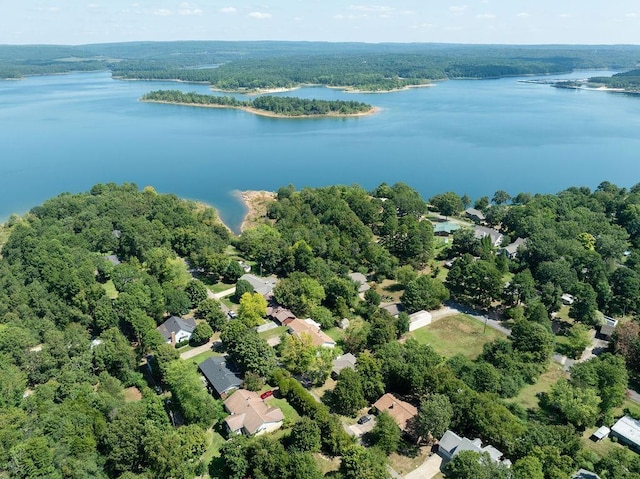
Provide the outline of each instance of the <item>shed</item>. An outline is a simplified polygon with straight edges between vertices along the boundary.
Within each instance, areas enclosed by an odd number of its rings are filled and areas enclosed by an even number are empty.
[[[594,432],[591,437],[592,440],[597,441],[603,440],[605,438],[610,434],[611,430],[611,429],[605,426],[602,426]]]
[[[409,327],[410,332],[428,325],[432,323],[432,317],[430,313],[424,310],[421,310],[414,313],[409,316],[410,320]]]
[[[619,322],[615,319],[604,315],[603,322],[600,328],[600,334],[607,338],[611,337],[618,323]]]
[[[566,293],[561,295],[561,300],[564,305],[571,305],[574,303],[575,299],[575,298],[573,295]]]

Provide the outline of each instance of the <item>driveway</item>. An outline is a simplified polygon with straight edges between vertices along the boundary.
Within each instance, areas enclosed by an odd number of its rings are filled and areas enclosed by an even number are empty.
[[[420,466],[418,468],[404,476],[404,479],[431,479],[440,472],[440,468],[442,463],[442,459],[438,454],[433,454]]]
[[[196,347],[181,354],[180,357],[182,359],[189,359],[198,355],[204,352],[211,350],[216,342],[220,342],[219,340],[215,341],[216,340],[212,340],[202,346]]]

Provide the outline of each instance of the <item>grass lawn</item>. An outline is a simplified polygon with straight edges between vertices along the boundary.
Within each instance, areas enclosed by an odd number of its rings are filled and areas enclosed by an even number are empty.
[[[585,430],[581,438],[581,444],[584,448],[594,452],[599,456],[603,457],[607,455],[614,450],[618,448],[624,448],[625,446],[612,442],[610,438],[606,438],[601,441],[596,442],[591,440],[590,437],[598,428],[597,427],[593,427]]]
[[[430,344],[436,352],[446,357],[450,357],[457,354],[461,354],[474,360],[482,351],[484,344],[505,336],[503,334],[489,327],[483,332],[485,325],[479,321],[463,314],[459,314],[440,319],[429,325],[408,334],[407,337],[416,339],[421,344]]]
[[[330,338],[337,342],[341,341],[344,337],[344,331],[338,327],[334,327],[324,331]]]
[[[422,447],[418,448],[414,445],[403,443],[402,442],[400,447],[406,446],[406,450],[404,454],[397,453],[393,453],[388,457],[389,463],[396,472],[403,476],[414,470],[418,467],[423,464],[428,457],[430,447]]]
[[[216,282],[218,283],[206,283],[209,289],[214,293],[219,293],[226,290],[233,288],[236,284],[232,283]]]
[[[187,361],[193,362],[196,366],[209,357],[216,356],[220,356],[221,354],[210,350],[199,354],[191,358],[187,359]]]
[[[108,280],[107,282],[103,284],[103,287],[105,291],[108,298],[113,299],[117,298],[118,294],[118,292],[112,280]]]
[[[381,297],[383,302],[399,302],[401,297],[403,293],[403,288],[395,281],[386,279],[380,283],[376,284],[374,289]]]
[[[288,328],[287,326],[281,326],[270,330],[259,333],[259,336],[268,341],[270,339],[276,337],[280,337],[283,333],[287,332]]]
[[[138,388],[134,387],[129,387],[124,390],[125,400],[125,402],[133,402],[138,401],[142,399],[142,394]]]
[[[552,362],[548,367],[547,371],[540,376],[535,384],[525,386],[517,397],[513,398],[511,401],[522,406],[526,409],[538,407],[538,399],[536,395],[541,392],[547,392],[553,384],[555,384],[560,378],[568,378],[569,374],[563,370],[561,365],[554,362]]]
[[[200,459],[204,462],[207,463],[220,457],[220,449],[226,441],[220,434],[211,429],[207,431],[207,438],[208,444],[207,448],[203,454]],[[219,474],[214,474],[216,475],[210,477],[222,477],[222,469],[223,465],[221,461],[217,461],[213,464],[217,464],[218,468],[214,467],[215,470],[219,470]],[[205,475],[206,478],[209,475]]]
[[[265,401],[269,405],[277,407],[281,409],[285,418],[285,423],[291,424],[296,422],[300,420],[300,417],[296,410],[288,403],[286,399],[282,398],[275,398],[273,396]]]
[[[326,475],[331,472],[338,471],[340,467],[340,458],[330,458],[322,454],[314,453],[313,456],[318,466],[324,475]]]

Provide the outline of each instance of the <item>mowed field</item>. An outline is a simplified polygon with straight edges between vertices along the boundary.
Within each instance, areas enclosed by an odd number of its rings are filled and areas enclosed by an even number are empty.
[[[491,342],[498,338],[505,338],[503,334],[489,327],[485,329],[485,325],[481,322],[466,315],[458,314],[440,319],[429,325],[407,334],[407,338],[415,338],[419,343],[431,345],[435,351],[446,357],[451,357],[457,354],[461,354],[469,358],[474,359],[479,356],[483,349],[484,344]]]

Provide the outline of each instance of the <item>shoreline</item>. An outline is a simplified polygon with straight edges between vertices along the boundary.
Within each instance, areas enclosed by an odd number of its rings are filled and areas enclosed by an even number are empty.
[[[368,116],[377,113],[382,110],[378,107],[372,107],[369,111],[346,114],[332,113],[317,115],[298,115],[294,116],[288,115],[284,115],[248,107],[226,105],[202,104],[179,102],[174,102],[155,100],[138,100],[141,102],[186,106],[203,108],[230,109],[244,111],[255,115],[273,118],[284,119],[301,119],[324,118],[344,118]]]
[[[218,88],[214,86],[209,87],[211,90],[216,92],[228,94],[241,94],[247,96],[254,96],[283,93],[294,91],[300,89],[306,85],[298,85],[300,86],[291,87],[271,88],[263,89],[259,88],[255,89],[237,90],[229,90]]]
[[[363,90],[352,87],[330,86],[326,86],[326,88],[335,89],[342,91],[346,93],[361,94],[382,94],[399,92],[417,88],[434,87],[436,86],[436,83],[430,83],[426,84],[407,85],[399,88],[388,90]]]
[[[276,200],[277,194],[274,192],[263,190],[234,190],[232,194],[244,204],[246,211],[240,227],[240,234],[255,224],[257,219],[263,217],[266,213],[266,203]]]

